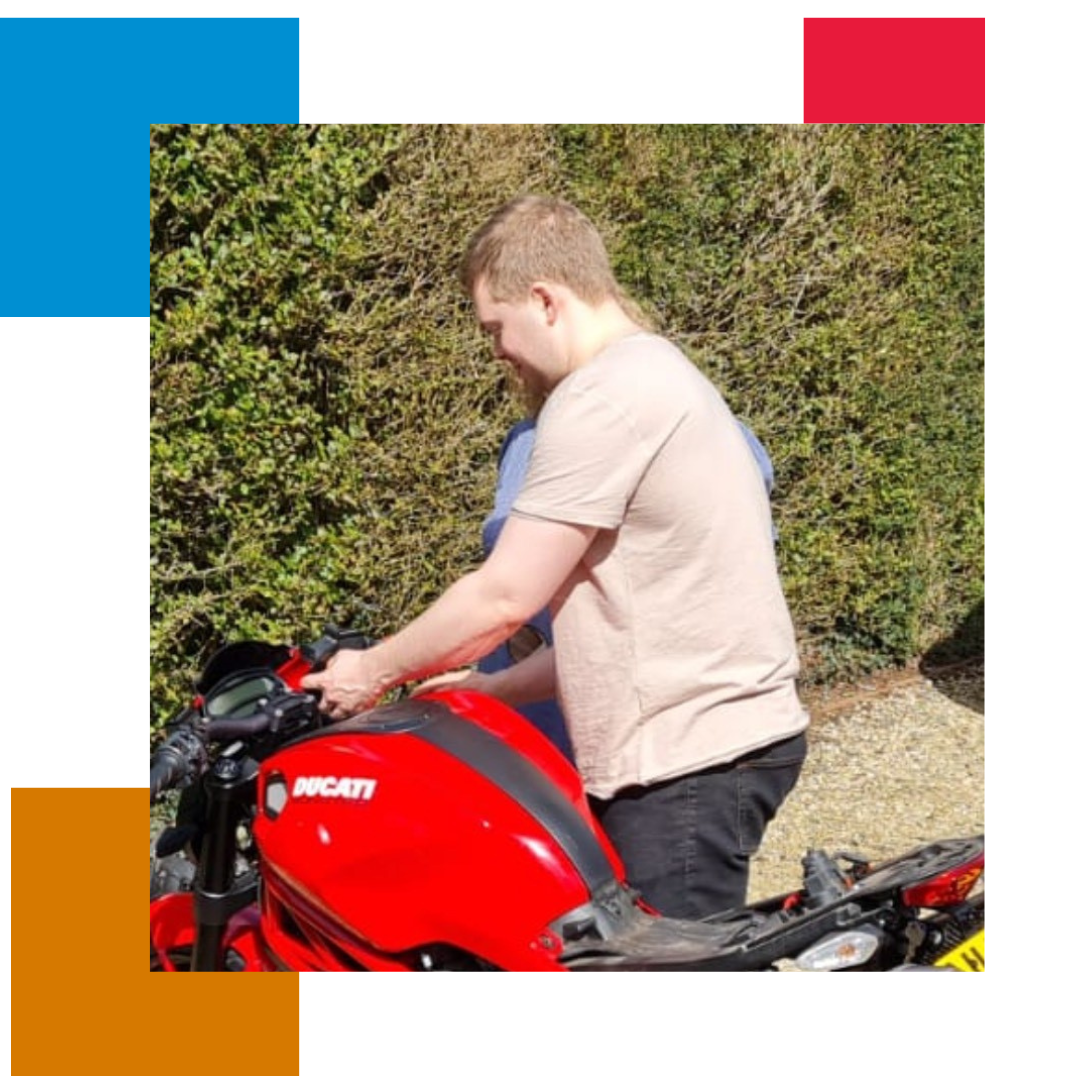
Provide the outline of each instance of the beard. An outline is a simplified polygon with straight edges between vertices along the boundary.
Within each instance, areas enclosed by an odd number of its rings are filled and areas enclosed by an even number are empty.
[[[536,378],[520,373],[516,370],[508,367],[506,371],[507,386],[511,396],[521,408],[526,416],[534,418],[538,415],[549,393],[548,389]]]

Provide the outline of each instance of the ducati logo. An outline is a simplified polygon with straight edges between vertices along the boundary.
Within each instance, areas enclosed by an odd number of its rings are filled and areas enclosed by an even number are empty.
[[[373,797],[377,782],[373,779],[349,777],[317,776],[297,777],[294,782],[292,792],[293,797],[309,797],[338,798],[367,801]]]

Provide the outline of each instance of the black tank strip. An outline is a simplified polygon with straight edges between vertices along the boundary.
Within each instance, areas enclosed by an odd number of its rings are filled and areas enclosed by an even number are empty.
[[[598,840],[579,812],[558,786],[529,760],[478,725],[462,718],[440,702],[419,699],[403,701],[380,707],[298,737],[289,745],[338,735],[349,731],[390,736],[404,732],[425,741],[472,768],[522,807],[547,830],[577,870],[592,895],[615,880],[615,872]]]
[[[579,812],[558,786],[530,761],[483,728],[458,716],[441,704],[426,702],[429,723],[411,731],[412,735],[430,743],[472,768],[502,790],[537,820],[554,838],[581,876],[591,895],[615,880],[615,872],[598,840]]]

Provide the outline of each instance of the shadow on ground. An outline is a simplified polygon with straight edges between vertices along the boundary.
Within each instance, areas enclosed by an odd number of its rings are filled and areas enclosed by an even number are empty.
[[[920,661],[919,670],[942,693],[961,704],[983,714],[985,709],[984,668],[984,601],[980,601],[969,613],[952,635],[933,646]]]

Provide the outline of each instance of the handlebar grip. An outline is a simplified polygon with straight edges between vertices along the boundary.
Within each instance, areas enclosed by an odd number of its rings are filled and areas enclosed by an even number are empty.
[[[328,635],[324,635],[315,642],[302,647],[301,652],[310,665],[310,671],[319,671],[337,650],[339,641]]]
[[[199,763],[205,759],[205,752],[201,739],[191,724],[183,722],[151,756],[150,769],[150,797],[152,802],[162,792],[185,782]]]
[[[167,746],[159,750],[151,760],[150,769],[150,800],[154,801],[162,792],[174,786],[186,773],[187,765],[180,753],[173,747]]]
[[[376,644],[376,640],[354,630],[342,630],[330,623],[324,629],[323,636],[313,643],[301,647],[301,653],[311,666],[311,671],[318,671],[341,649],[367,649]]]

